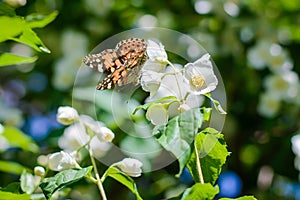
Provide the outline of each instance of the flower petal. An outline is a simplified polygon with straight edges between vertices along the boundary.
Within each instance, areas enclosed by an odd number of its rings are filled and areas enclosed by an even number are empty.
[[[214,90],[218,84],[218,80],[214,73],[213,68],[212,62],[210,60],[210,56],[209,54],[205,54],[199,59],[193,63],[189,63],[185,65],[184,69],[185,71],[185,81],[189,84],[191,92],[195,94],[205,94],[210,92]]]
[[[143,166],[143,163],[136,159],[130,158],[126,158],[121,161],[115,164],[115,166],[117,166],[122,171],[130,176],[135,177],[137,177],[141,175],[142,171],[141,167]]]

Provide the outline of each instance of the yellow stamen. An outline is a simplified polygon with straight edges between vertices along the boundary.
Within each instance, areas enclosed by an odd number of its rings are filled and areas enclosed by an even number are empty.
[[[205,81],[204,80],[202,76],[200,75],[196,75],[192,76],[191,80],[191,84],[195,87],[197,88],[201,88],[204,84]]]

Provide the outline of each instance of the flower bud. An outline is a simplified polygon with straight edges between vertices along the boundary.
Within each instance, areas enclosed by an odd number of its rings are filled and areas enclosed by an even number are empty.
[[[100,127],[99,131],[96,132],[96,134],[97,138],[101,141],[110,142],[114,139],[115,135],[114,134],[109,128],[105,127]]]
[[[77,111],[73,108],[68,106],[62,106],[58,108],[58,112],[56,118],[57,116],[57,121],[64,125],[69,125],[74,123],[79,120],[79,116]]]
[[[45,175],[45,169],[41,166],[36,166],[34,169],[34,175],[39,176],[41,177]]]
[[[117,163],[116,164],[117,167],[122,171],[128,175],[133,177],[137,177],[141,175],[142,171],[142,169],[141,168],[143,164],[139,160],[131,158],[126,158],[121,161]]]

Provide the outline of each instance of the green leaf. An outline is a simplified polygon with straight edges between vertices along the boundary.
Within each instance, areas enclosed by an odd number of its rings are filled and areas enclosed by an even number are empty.
[[[163,146],[163,148],[170,152],[178,159],[179,163],[179,173],[175,176],[180,176],[181,173],[189,159],[191,154],[191,146],[190,146],[193,141],[195,136],[198,131],[198,128],[201,127],[203,120],[203,114],[201,113],[199,108],[194,109],[184,112],[177,116],[171,119],[166,125],[156,126],[153,132],[154,136],[156,137],[158,142]]]
[[[44,15],[38,14],[37,13],[26,16],[25,19],[27,23],[27,25],[31,28],[42,28],[49,24],[50,23],[57,17],[58,13],[59,12],[55,11],[48,15]]]
[[[0,171],[2,171],[8,173],[14,174],[21,175],[24,170],[30,171],[31,170],[23,166],[22,165],[15,162],[5,161],[0,160]]]
[[[136,112],[142,109],[145,110],[147,110],[151,105],[155,103],[159,103],[167,101],[172,101],[167,103],[172,103],[178,101],[178,99],[174,96],[168,96],[166,97],[162,97],[164,98],[157,99],[151,102],[147,103],[143,105],[141,105],[136,108],[135,109],[132,114],[133,115],[135,115]]]
[[[22,191],[28,194],[30,194],[34,191],[35,187],[35,182],[34,177],[33,175],[29,173],[24,170],[20,178],[20,183],[22,184],[20,184]]]
[[[2,2],[0,2],[0,16],[4,15],[11,16],[15,16],[16,14],[13,8],[12,8],[6,4]]]
[[[142,200],[141,196],[139,195],[135,181],[130,177],[126,174],[121,171],[115,167],[109,167],[106,171],[105,173],[101,179],[106,180],[104,179],[108,176],[114,179],[122,184],[128,188],[132,193],[136,195],[137,200]]]
[[[9,184],[4,188],[0,188],[1,191],[11,192],[16,194],[20,194],[20,182],[13,182]]]
[[[21,34],[26,26],[26,24],[23,18],[17,16],[13,17],[4,16],[0,16],[0,27],[4,27],[6,28],[2,28],[0,32],[0,42],[2,42],[8,40]]]
[[[22,43],[31,47],[35,49],[36,51],[41,52],[51,53],[50,51],[43,43],[37,35],[32,29],[27,26],[25,27],[24,28],[22,34],[18,35],[18,37],[12,37],[8,39],[21,43]]]
[[[18,147],[25,151],[29,151],[34,153],[38,153],[39,152],[39,148],[37,144],[27,135],[20,130],[14,127],[10,126],[4,126],[4,129],[3,136],[7,139],[11,146],[16,147]]]
[[[181,200],[189,200],[204,199],[202,200],[208,199],[206,200],[214,199],[215,196],[219,193],[219,189],[217,186],[215,187],[208,183],[203,184],[199,183],[197,183],[190,188],[186,189],[182,196]]]
[[[219,200],[258,200],[253,196],[242,196],[244,197],[234,198],[222,198]]]
[[[17,194],[9,192],[0,191],[0,200],[17,200],[15,199],[20,200],[30,200],[30,195],[26,194]]]
[[[47,200],[48,199],[49,199],[54,192],[82,179],[88,174],[91,172],[92,168],[91,166],[89,167],[78,170],[74,169],[67,170],[57,173],[54,177],[46,178],[41,182],[39,186],[40,186]]]
[[[224,136],[216,130],[212,128],[207,128],[198,134],[195,139],[196,145],[199,155],[201,168],[204,180],[205,183],[209,183],[214,184],[218,177],[221,171],[223,165],[225,164],[227,156],[231,154],[227,150],[227,146],[224,140]],[[192,154],[187,166],[195,182],[199,182],[199,178],[197,170],[195,150]]]
[[[0,67],[11,65],[20,64],[28,63],[32,63],[36,61],[38,57],[36,56],[31,58],[29,57],[25,57],[8,53],[0,53]]]
[[[215,109],[221,114],[228,114],[226,112],[222,107],[219,101],[216,100],[212,98],[210,94],[206,94],[203,96],[205,96],[210,99],[213,104]]]

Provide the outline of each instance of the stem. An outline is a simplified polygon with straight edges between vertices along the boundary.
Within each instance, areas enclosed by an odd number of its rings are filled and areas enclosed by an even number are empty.
[[[100,178],[97,167],[95,160],[93,156],[92,150],[89,147],[89,152],[91,159],[92,164],[94,169],[95,177],[96,175],[97,184],[103,200],[107,200],[107,199],[102,183],[100,179]]]
[[[204,180],[201,167],[200,160],[197,147],[196,146],[196,142],[194,142],[194,147],[196,158],[196,162],[197,170],[199,178],[200,183],[203,184],[204,184]]]

